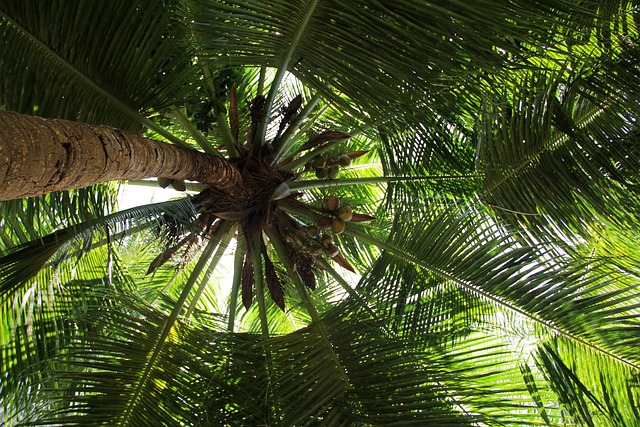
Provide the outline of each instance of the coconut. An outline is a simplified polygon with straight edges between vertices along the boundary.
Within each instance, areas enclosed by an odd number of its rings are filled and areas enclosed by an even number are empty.
[[[328,172],[326,168],[322,167],[317,167],[315,171],[315,174],[318,179],[326,179],[328,176]]]
[[[324,167],[326,164],[326,160],[323,156],[319,155],[318,155],[312,160],[313,166],[318,167]]]
[[[351,220],[353,216],[353,212],[351,207],[347,205],[340,207],[337,214],[340,219],[344,221],[351,221]]]
[[[324,234],[321,239],[323,246],[327,247],[333,244],[333,238],[331,235],[325,234]]]
[[[340,250],[338,246],[334,245],[330,245],[330,246],[326,248],[326,252],[328,256],[332,258],[336,256],[340,253]]]
[[[323,248],[319,246],[313,246],[309,248],[309,254],[313,256],[320,256],[323,252]]]
[[[175,180],[175,179],[171,181],[171,186],[177,191],[181,192],[186,191],[186,185],[185,181],[181,180]]]
[[[349,166],[351,162],[351,158],[347,155],[345,154],[343,154],[339,156],[337,160],[339,165],[344,167]]]
[[[314,225],[307,228],[307,234],[312,237],[317,237],[319,233],[319,227],[318,227]]]
[[[331,226],[332,222],[330,218],[326,217],[323,217],[319,219],[317,223],[317,227],[321,230],[327,230],[331,228]]]
[[[159,186],[163,188],[167,188],[171,183],[172,180],[170,178],[164,177],[158,177],[157,179]]]
[[[340,206],[340,201],[337,197],[333,196],[327,196],[324,201],[326,206],[330,211],[334,211],[338,209]]]
[[[332,222],[331,227],[332,232],[336,234],[340,234],[343,233],[346,227],[346,222],[339,218],[337,218]]]

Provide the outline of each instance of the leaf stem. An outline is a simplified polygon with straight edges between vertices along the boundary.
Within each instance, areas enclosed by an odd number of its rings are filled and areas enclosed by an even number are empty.
[[[256,132],[257,132],[258,141],[264,144],[267,125],[267,119],[272,108],[274,100],[292,57],[302,37],[319,1],[317,0],[312,0],[308,7],[306,12],[298,28],[291,41],[288,49],[283,56],[269,91],[264,109],[265,113],[264,118],[260,123]]]
[[[220,111],[216,116],[217,123],[220,131],[222,135],[224,143],[230,158],[237,158],[241,156],[236,146],[236,142],[232,134],[227,120],[227,116],[224,111]]]
[[[232,233],[227,232],[232,228],[229,223],[225,221],[217,231],[209,239],[219,240],[219,245],[209,264],[205,273],[190,303],[184,316],[185,319],[189,319],[193,313],[197,305],[197,303],[207,286],[211,277],[224,253],[225,252],[232,237]]]
[[[274,148],[275,154],[271,165],[274,165],[278,163],[283,155],[290,147],[290,145],[293,141],[292,136],[299,128],[302,123],[315,108],[322,98],[321,94],[317,92],[293,121],[274,145],[273,150]]]
[[[281,167],[282,170],[293,171],[303,166],[316,156],[330,150],[332,148],[338,144],[343,142],[345,139],[337,139],[329,142],[315,149],[310,151],[306,154],[300,157]]]
[[[466,174],[462,175],[441,175],[398,177],[372,177],[350,178],[329,179],[319,180],[299,181],[288,183],[290,190],[302,190],[316,188],[322,188],[352,185],[377,184],[404,181],[424,181],[447,180],[470,179],[480,177],[476,174]]]
[[[229,307],[228,324],[227,331],[233,333],[234,329],[238,297],[242,276],[242,271],[244,259],[246,251],[246,239],[241,237],[237,239],[236,246],[236,250],[234,260],[234,273],[231,292],[230,294]]]
[[[176,106],[171,109],[171,113],[176,120],[181,124],[194,139],[198,144],[206,153],[220,157],[221,155],[211,144],[204,136],[191,122],[181,110]]]
[[[260,318],[262,335],[266,341],[269,337],[269,330],[264,291],[264,274],[262,266],[261,249],[260,240],[262,237],[261,233],[257,233],[253,238],[251,245],[252,265],[253,263],[254,276],[256,291],[256,298],[258,303],[259,315]]]
[[[263,94],[266,75],[266,67],[262,66],[260,69],[259,73],[257,90],[256,92],[256,96],[260,96]]]
[[[263,339],[262,344],[265,354],[267,366],[268,379],[274,378],[273,356],[270,349],[269,334],[269,328],[265,301],[264,288],[264,271],[262,266],[261,245],[262,233],[256,233],[251,243],[251,251],[257,300],[261,327],[261,331]],[[268,385],[265,394],[265,399],[268,399],[270,392],[270,388]]]
[[[325,144],[318,147],[310,151],[306,154],[282,166],[281,169],[291,171],[303,166],[316,156],[330,150],[332,148],[336,145],[343,142],[345,139],[337,139]],[[364,125],[356,130],[348,132],[348,133],[352,139],[372,127],[369,125]]]
[[[156,179],[147,179],[143,180],[130,180],[126,181],[127,185],[139,186],[148,187],[155,187],[159,188],[159,185]],[[193,182],[186,182],[186,191],[199,192],[203,190],[205,186],[199,183]]]
[[[297,292],[301,298],[314,324],[317,328],[326,347],[335,363],[337,369],[340,376],[347,386],[350,384],[346,371],[331,343],[329,335],[324,327],[321,318],[308,294],[300,276],[295,269],[292,261],[287,254],[286,247],[272,226],[265,231],[268,237],[283,264],[284,264],[288,274],[294,283]]]
[[[239,153],[236,147],[236,142],[229,128],[226,115],[224,109],[221,111],[217,111],[221,107],[217,107],[215,112],[216,116],[216,121],[220,130],[223,140],[226,149],[229,157],[239,157]],[[211,98],[215,101],[217,91],[210,71],[206,64],[202,64],[201,66],[206,86],[209,91]],[[199,50],[201,49],[196,34],[191,25],[189,25],[193,40]],[[218,151],[214,147],[210,147],[219,155]]]
[[[132,395],[128,400],[127,406],[118,425],[123,426],[128,426],[134,410],[139,403],[144,389],[160,356],[163,347],[170,333],[178,319],[185,303],[198,278],[204,269],[213,251],[219,242],[214,239],[210,239],[206,247],[200,257],[172,310],[169,316],[166,320],[154,347],[151,355],[145,365],[144,370]]]

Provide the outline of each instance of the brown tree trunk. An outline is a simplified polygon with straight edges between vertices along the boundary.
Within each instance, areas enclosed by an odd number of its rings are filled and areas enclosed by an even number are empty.
[[[57,119],[48,119],[0,110],[0,201],[38,195],[54,191],[86,187],[97,183],[114,180],[142,179],[159,176],[197,181],[225,190],[237,190],[241,183],[240,176],[236,168],[225,159],[134,135],[117,129]]]

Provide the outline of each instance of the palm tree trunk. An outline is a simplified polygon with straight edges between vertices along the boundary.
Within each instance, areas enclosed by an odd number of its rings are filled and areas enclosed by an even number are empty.
[[[0,110],[0,201],[42,194],[54,191],[86,187],[97,183],[114,180],[140,179],[159,176],[197,181],[224,190],[237,189],[241,185],[240,176],[236,168],[224,158],[218,157],[145,138],[113,128],[57,119],[48,119]]]

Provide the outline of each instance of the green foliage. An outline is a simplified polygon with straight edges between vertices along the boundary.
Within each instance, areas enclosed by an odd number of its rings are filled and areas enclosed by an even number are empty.
[[[242,425],[634,426],[640,424],[640,406],[638,200],[640,157],[638,136],[640,60],[637,5],[627,1],[449,1],[225,0],[68,2],[28,0],[0,4],[0,104],[3,109],[114,126],[201,148],[210,153],[239,159],[241,151],[274,152],[269,164],[297,174],[286,184],[295,195],[271,210],[298,234],[278,234],[279,230],[233,219],[234,212],[216,212],[216,222],[204,223],[191,197],[114,212],[115,186],[102,186],[0,204],[0,414],[5,425],[111,425],[115,426]],[[286,246],[327,213],[323,202],[332,195],[372,220],[351,224],[333,239],[355,274],[323,254],[313,262],[313,287],[303,257]],[[316,179],[315,169],[304,170],[304,162],[321,154],[333,159],[343,153],[361,153],[333,179]],[[351,134],[309,146],[303,145],[328,130]],[[259,95],[269,108],[263,121],[253,108]],[[280,283],[286,307],[273,295]],[[294,113],[286,110],[299,98],[302,106]],[[255,303],[247,307],[241,300],[251,293]]]

